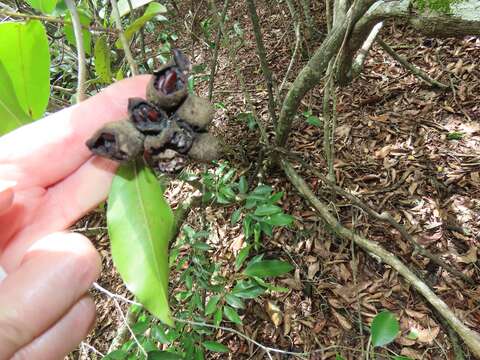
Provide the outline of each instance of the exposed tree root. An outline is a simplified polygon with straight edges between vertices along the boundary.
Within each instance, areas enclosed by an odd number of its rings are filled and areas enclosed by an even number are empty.
[[[420,69],[416,67],[394,51],[389,45],[385,43],[382,39],[378,38],[377,41],[380,46],[393,58],[409,71],[416,76],[431,85],[445,90],[450,88],[450,86],[442,83],[430,77],[427,73]]]
[[[345,227],[330,213],[327,205],[317,198],[308,185],[288,161],[282,159],[280,163],[285,173],[290,181],[300,193],[316,211],[333,233],[342,238],[352,241],[366,251],[378,257],[385,263],[389,265],[401,275],[435,308],[455,331],[469,348],[476,357],[480,357],[480,334],[467,327],[450,309],[446,303],[441,299],[402,262],[392,253],[386,250],[381,246]]]

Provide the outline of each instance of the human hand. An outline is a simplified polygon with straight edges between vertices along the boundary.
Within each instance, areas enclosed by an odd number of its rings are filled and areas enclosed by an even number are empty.
[[[145,91],[149,76],[137,76],[114,84],[92,98],[16,130],[0,138],[0,265],[9,275],[2,281],[0,273],[0,359],[61,359],[85,337],[94,322],[95,310],[93,301],[85,295],[94,280],[98,277],[101,266],[99,257],[89,240],[82,235],[64,232],[74,222],[106,198],[117,165],[109,160],[92,156],[85,145],[86,140],[105,123],[126,117],[128,97],[145,97]]]

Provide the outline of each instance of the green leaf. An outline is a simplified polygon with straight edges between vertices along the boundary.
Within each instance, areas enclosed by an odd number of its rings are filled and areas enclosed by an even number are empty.
[[[241,215],[242,208],[238,208],[232,213],[231,220],[231,225],[232,225],[236,224],[239,220]]]
[[[463,138],[464,134],[463,132],[453,131],[455,132],[449,132],[447,135],[447,139],[450,140],[461,140]]]
[[[229,352],[229,348],[222,344],[218,342],[212,341],[204,341],[202,344],[206,349],[212,351],[216,352],[220,352],[224,353]]]
[[[293,221],[293,217],[290,215],[282,213],[278,213],[264,219],[265,222],[271,225],[276,226],[286,226],[290,225]]]
[[[107,354],[104,358],[103,356],[103,360],[123,360],[127,358],[128,354],[128,353],[123,350],[116,350],[112,352]]]
[[[216,307],[220,299],[220,295],[213,295],[209,300],[205,308],[205,316],[207,316],[214,313],[216,309]]]
[[[110,57],[110,50],[108,46],[107,41],[105,36],[99,36],[96,42],[94,48],[95,70],[97,76],[99,76],[101,81],[106,84],[110,84],[112,81],[111,60]]]
[[[272,191],[272,187],[267,185],[260,185],[256,187],[252,193],[252,194],[257,195],[264,195],[262,196],[268,195],[268,196],[270,195]]]
[[[163,197],[163,190],[153,172],[143,164],[143,159],[120,166],[113,181],[108,202],[107,221],[111,244],[112,258],[122,278],[129,289],[148,310],[166,324],[172,325],[168,303],[168,244],[173,234],[174,218],[170,207]]]
[[[153,325],[151,333],[153,338],[154,339],[162,344],[169,344],[170,342],[167,337],[163,328],[162,325]]]
[[[124,34],[128,42],[132,38],[134,34],[142,28],[145,24],[156,16],[160,14],[165,12],[165,6],[161,4],[156,2],[151,2],[148,6],[145,12],[142,16],[138,18],[130,25],[125,29]],[[115,44],[118,49],[123,47],[121,42],[119,38]]]
[[[217,308],[216,312],[215,312],[213,321],[215,326],[219,326],[222,320],[223,315],[221,306],[220,308]]]
[[[255,276],[260,278],[271,277],[282,275],[289,272],[295,268],[289,263],[284,261],[276,260],[263,260],[252,264],[249,264],[243,273],[249,276]]]
[[[245,307],[245,305],[242,299],[236,296],[231,294],[227,294],[225,297],[226,302],[231,306],[234,308],[240,309],[244,309]]]
[[[392,312],[388,311],[382,311],[381,313],[377,314],[374,318],[372,322],[371,329],[372,345],[375,347],[382,346],[391,343],[397,337],[399,330],[399,323],[395,316]]]
[[[261,205],[255,210],[254,215],[259,216],[269,216],[280,213],[282,212],[282,208],[279,207],[275,205]]]
[[[118,7],[121,18],[122,17],[129,13],[130,13],[130,8],[129,1],[127,0],[119,0],[118,3]],[[130,0],[132,7],[134,10],[143,6],[153,1],[151,0]],[[165,12],[167,12],[167,9],[162,5],[165,9],[164,13]]]
[[[51,14],[54,9],[55,9],[57,2],[57,0],[26,0],[27,3],[33,8],[45,14]]]
[[[336,355],[335,353],[335,360],[345,360],[341,355],[337,353]]]
[[[254,283],[248,282],[239,282],[232,291],[231,294],[235,295],[242,298],[249,299],[255,298],[261,295],[265,292],[264,288]]]
[[[18,102],[13,85],[2,63],[0,61],[0,132],[0,136],[18,127],[31,121],[31,119],[26,115]]]
[[[238,185],[239,192],[243,194],[245,194],[248,190],[248,183],[245,176],[242,175],[240,178]]]
[[[244,262],[248,256],[251,248],[251,245],[247,245],[247,246],[241,249],[238,254],[235,260],[235,270],[237,270],[238,271],[242,266]]]
[[[73,24],[71,22],[71,17],[70,12],[64,19],[68,22],[64,26],[64,32],[68,43],[76,48],[76,44],[74,32],[73,28]],[[82,29],[83,42],[85,53],[90,56],[91,53],[91,35],[88,29]],[[78,8],[77,7],[77,11],[80,19],[80,24],[86,27],[90,26],[92,20],[85,10]]]
[[[415,340],[418,339],[419,335],[417,330],[415,329],[411,329],[407,336],[406,337],[411,340]]]
[[[0,24],[0,60],[3,64],[4,68],[11,80],[19,104],[26,115],[33,119],[37,119],[43,116],[49,101],[50,91],[50,60],[48,40],[44,26],[39,20],[33,20],[25,23],[21,22],[4,22]]]
[[[308,124],[318,127],[321,127],[322,125],[322,123],[318,117],[312,115],[308,117],[306,121],[307,121]]]
[[[242,323],[242,321],[240,317],[235,309],[229,306],[224,306],[224,314],[227,318],[229,320],[239,325],[243,324]]]
[[[396,355],[392,357],[392,360],[413,360],[412,358],[405,356],[400,356]]]
[[[195,351],[194,360],[203,360],[205,359],[204,350],[203,348],[199,346],[195,346]]]
[[[284,194],[283,192],[280,192],[276,193],[270,196],[269,201],[269,202],[273,204],[280,200],[283,196]]]
[[[148,355],[147,360],[183,360],[183,357],[174,353],[165,351],[152,351],[148,353]]]

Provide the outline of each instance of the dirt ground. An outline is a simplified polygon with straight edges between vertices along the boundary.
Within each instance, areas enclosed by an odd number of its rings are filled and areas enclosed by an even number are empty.
[[[354,193],[380,213],[386,211],[406,227],[418,242],[478,284],[480,273],[477,253],[480,237],[480,38],[448,39],[439,40],[421,37],[405,25],[387,23],[381,33],[382,38],[410,62],[423,69],[432,77],[447,84],[455,84],[454,91],[442,91],[433,88],[409,73],[377,45],[373,46],[361,76],[348,86],[337,90],[337,118],[335,153],[335,173],[338,184]],[[240,330],[265,345],[292,351],[310,351],[335,345],[339,348],[313,354],[310,359],[333,359],[337,350],[347,359],[359,359],[368,339],[368,328],[358,323],[368,324],[379,311],[387,309],[395,313],[401,324],[401,335],[389,349],[413,359],[454,359],[450,337],[422,297],[392,269],[349,243],[330,235],[313,211],[280,172],[270,172],[265,180],[277,190],[286,192],[281,206],[297,220],[292,228],[275,232],[273,237],[264,239],[265,253],[291,260],[297,271],[281,283],[291,288],[291,292],[264,296],[260,302],[251,301],[243,319],[244,325]],[[375,220],[340,196],[333,196],[307,168],[298,166],[298,170],[318,196],[327,201],[343,224],[397,254],[404,262],[420,268],[422,276],[463,322],[476,331],[480,331],[480,288],[454,276],[414,251],[411,244],[389,225]],[[240,171],[255,168],[259,156],[258,131],[252,131],[236,116],[247,108],[225,49],[221,49],[213,101],[225,104],[226,109],[217,110],[214,130],[239,150],[238,155],[227,160]],[[258,9],[267,50],[267,57],[277,85],[282,81],[293,51],[294,37],[292,22],[284,3],[258,1]],[[258,114],[264,123],[268,124],[267,94],[255,49],[255,43],[243,2],[234,2],[229,22],[238,21],[245,30],[246,44],[236,55]],[[93,290],[98,307],[98,322],[83,346],[68,358],[97,358],[89,345],[104,354],[123,321],[111,298]],[[110,256],[103,212],[99,210],[82,219],[75,228],[91,237],[103,257],[103,273],[98,283],[112,292],[129,297],[112,264]],[[242,241],[241,228],[229,226],[229,217],[234,208],[209,208],[194,210],[187,221],[194,225],[198,221],[199,213],[204,210],[217,239],[214,255],[227,266],[233,266],[234,252],[231,245]],[[325,175],[326,165],[322,152],[323,130],[310,124],[299,114],[289,139],[289,150]],[[210,358],[237,359],[261,359],[267,357],[242,339],[224,333],[219,339],[231,349],[230,354]],[[319,84],[302,102],[302,111],[311,110],[313,114],[321,117],[323,84]],[[192,47],[196,63],[209,62],[210,52],[197,40],[193,46],[188,36],[180,45],[190,57]],[[266,302],[273,302],[281,308],[283,320],[277,327],[265,310]],[[187,195],[188,187],[180,190],[172,186],[167,194],[173,207]],[[323,19],[316,17],[319,35],[304,52],[312,52],[323,40]],[[289,81],[293,80],[307,57],[301,56],[296,62]],[[204,81],[197,85],[198,94],[206,95],[208,82]],[[418,339],[412,340],[406,336],[411,328],[417,329]],[[323,8],[315,2],[314,14],[324,14]],[[273,128],[268,126],[269,134],[273,136]]]

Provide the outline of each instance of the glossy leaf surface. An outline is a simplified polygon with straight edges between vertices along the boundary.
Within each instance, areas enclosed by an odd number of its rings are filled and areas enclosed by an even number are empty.
[[[248,265],[244,272],[244,274],[251,276],[255,276],[260,278],[271,277],[282,275],[289,272],[295,268],[289,263],[284,261],[276,260],[262,260]]]
[[[148,355],[147,360],[180,360],[185,359],[179,355],[170,352],[164,351],[152,351],[148,353]]]
[[[33,8],[45,14],[51,14],[54,9],[55,9],[57,2],[57,0],[26,0],[27,3]]]
[[[218,352],[229,352],[229,348],[224,345],[220,343],[213,341],[204,341],[202,344],[206,349],[211,351]]]
[[[170,314],[168,303],[168,277],[169,273],[168,260],[168,244],[173,234],[174,218],[170,207],[163,196],[163,189],[152,171],[143,164],[143,160],[138,160],[120,167],[113,181],[108,203],[107,221],[113,260],[116,267],[128,288],[147,309],[165,323],[169,325],[173,323]]]
[[[76,44],[74,32],[70,14],[68,14],[65,19],[69,22],[65,24],[64,29],[65,35],[67,40],[69,44],[76,47]],[[83,28],[82,31],[84,49],[86,54],[89,55],[91,54],[91,35],[88,29]],[[79,16],[81,25],[85,27],[90,26],[92,20],[88,14],[82,9],[78,9]]]
[[[31,121],[31,119],[25,114],[18,101],[11,80],[2,63],[0,61],[0,136],[18,127]]]
[[[101,81],[106,84],[110,84],[112,81],[111,63],[110,54],[110,50],[108,46],[107,41],[105,36],[100,36],[95,43],[94,52],[95,66],[95,70],[96,74],[100,77]]]
[[[372,345],[375,347],[382,346],[391,343],[395,339],[398,334],[400,329],[398,320],[396,319],[394,314],[389,311],[383,311],[375,316],[372,322],[371,329]]]
[[[128,42],[132,38],[134,34],[142,28],[147,22],[151,20],[156,16],[167,11],[164,5],[154,2],[149,4],[143,15],[137,19],[130,25],[125,29],[124,34]],[[119,38],[116,43],[116,48],[122,48],[122,44]]]
[[[49,100],[50,92],[50,85],[49,81],[50,71],[50,60],[48,40],[44,26],[40,21],[36,20],[25,22],[5,22],[0,25],[0,60],[11,80],[18,102],[25,114],[34,119],[41,117],[45,111]]]

